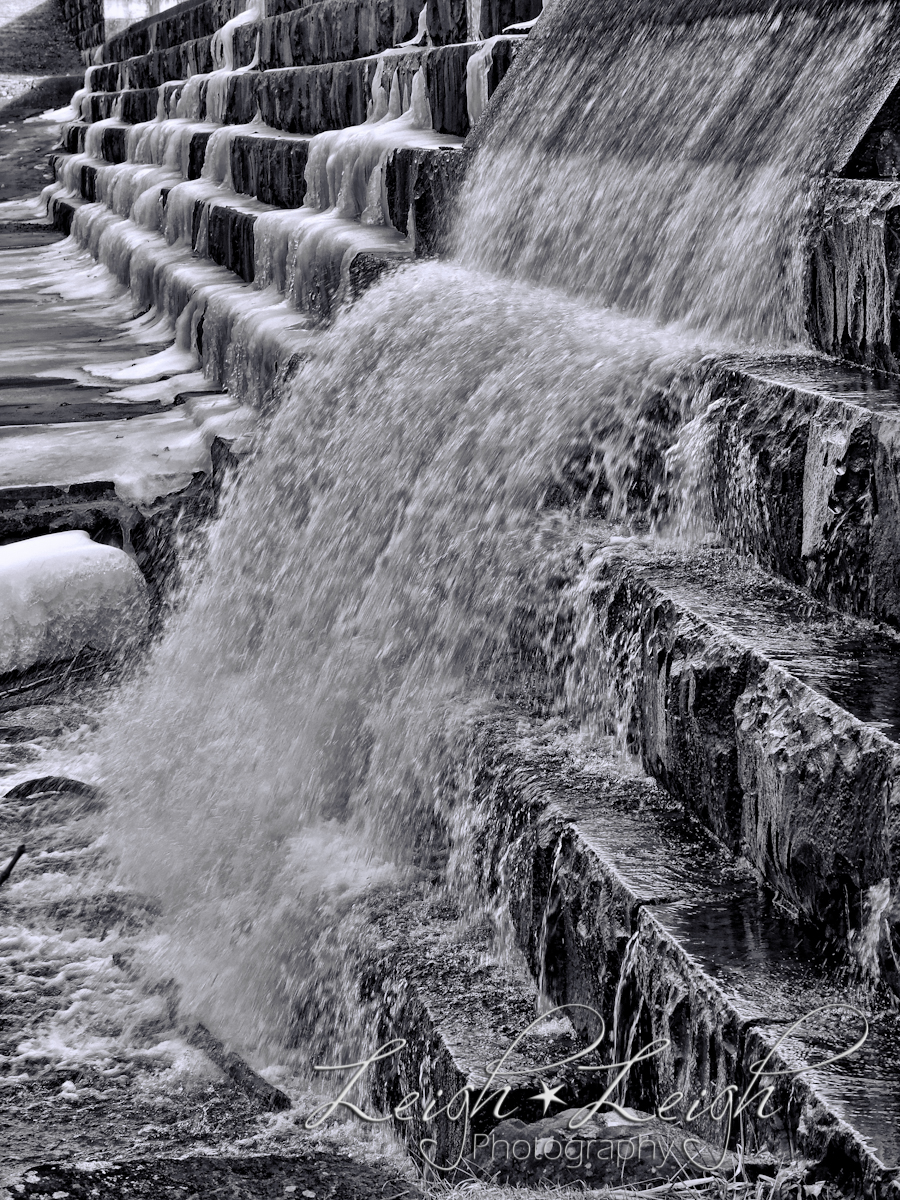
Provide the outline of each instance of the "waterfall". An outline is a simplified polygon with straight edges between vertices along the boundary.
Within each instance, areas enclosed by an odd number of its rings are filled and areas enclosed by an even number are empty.
[[[636,26],[613,5],[568,3],[539,23],[513,76],[527,76],[527,86],[515,88],[511,77],[481,134],[457,233],[458,256],[479,268],[556,287],[598,303],[612,304],[662,323],[680,322],[707,335],[778,344],[802,337],[806,262],[805,227],[822,200],[819,177],[843,163],[861,132],[853,81],[862,75],[888,92],[891,84],[892,9],[886,5],[798,6],[730,16],[703,16],[704,5],[690,5],[692,19],[646,17]]]
[[[725,343],[795,344],[802,332],[803,228],[817,200],[816,176],[842,153],[848,136],[839,121],[855,71],[886,71],[888,6],[844,4],[837,15],[801,9],[604,28],[597,2],[557,4],[543,19],[478,136],[450,261],[411,265],[393,273],[306,343],[303,363],[214,527],[176,612],[137,676],[109,701],[98,746],[113,807],[111,834],[130,882],[163,898],[169,927],[158,953],[181,983],[185,1004],[240,1044],[284,1049],[296,1014],[331,1003],[341,912],[359,890],[416,871],[441,846],[448,823],[440,769],[444,734],[457,705],[504,690],[515,681],[520,648],[536,641],[530,618],[547,586],[547,563],[596,514],[624,523],[643,515],[633,486],[639,463],[663,454],[690,399],[692,371],[707,350]],[[340,185],[340,203],[363,204],[369,194]]]

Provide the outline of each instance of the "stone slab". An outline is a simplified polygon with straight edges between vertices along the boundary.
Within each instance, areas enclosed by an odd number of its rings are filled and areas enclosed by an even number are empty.
[[[836,1067],[798,1068],[853,1047],[863,1023],[840,1010],[848,995],[816,937],[775,905],[745,865],[730,856],[686,811],[625,763],[611,761],[585,743],[584,736],[557,719],[541,723],[520,713],[493,713],[469,725],[468,754],[459,757],[457,802],[466,808],[466,851],[479,867],[482,895],[507,904],[516,940],[550,1000],[571,1006],[571,1017],[590,1038],[612,1029],[617,1062],[658,1040],[659,1052],[632,1066],[624,1093],[626,1102],[648,1110],[676,1092],[684,1108],[701,1097],[714,1098],[734,1083],[743,1095],[754,1078],[753,1064],[769,1055],[769,1072],[784,1068],[784,1076],[755,1072],[773,1086],[772,1118],[761,1118],[756,1105],[745,1109],[740,1125],[746,1153],[790,1160],[799,1152],[821,1161],[853,1191],[893,1196],[898,1176],[898,1018],[889,1005],[869,1008],[871,1028],[864,1050]],[[698,1103],[690,1127],[720,1143],[728,1123]]]
[[[705,423],[709,434],[706,457],[711,466],[710,484],[713,518],[729,545],[839,608],[900,624],[900,385],[890,376],[877,376],[824,359],[723,360],[714,373]]]
[[[790,905],[842,938],[867,920],[867,895],[885,879],[895,888],[900,874],[900,761],[897,681],[900,645],[894,635],[863,627],[765,575],[742,568],[730,551],[676,552],[636,543],[609,545],[600,534],[571,594],[576,603],[554,648],[568,708],[588,721],[621,732],[652,774],[726,844],[743,854]],[[880,950],[890,973],[900,931],[896,923]]]

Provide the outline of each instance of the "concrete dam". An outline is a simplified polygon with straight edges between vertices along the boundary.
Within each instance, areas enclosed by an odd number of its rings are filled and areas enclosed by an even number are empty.
[[[570,1195],[897,1200],[900,1176],[900,4],[865,0],[313,0],[189,0],[171,7],[56,0],[31,21],[59,21],[84,72],[40,81],[0,106],[0,138],[16,139],[0,204],[0,1038],[0,1190],[9,1197],[310,1197]]]

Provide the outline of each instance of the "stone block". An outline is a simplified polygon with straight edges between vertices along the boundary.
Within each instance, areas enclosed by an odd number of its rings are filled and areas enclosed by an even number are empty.
[[[894,814],[900,789],[900,717],[883,685],[900,664],[900,647],[888,636],[877,637],[759,573],[742,571],[728,551],[697,552],[691,557],[635,550],[598,558],[583,583],[593,617],[590,638],[571,651],[578,664],[566,687],[569,703],[587,719],[613,721],[626,730],[646,769],[727,846],[744,855],[789,904],[842,939],[865,919],[866,896],[880,882],[900,883],[900,843]],[[582,617],[565,635],[557,653],[586,631]],[[859,657],[863,633],[869,643],[866,660]]]
[[[389,152],[385,167],[385,184],[391,223],[403,235],[414,234],[416,257],[431,257],[442,252],[451,221],[453,208],[463,176],[464,160],[460,149],[430,150],[400,148]]]
[[[705,453],[710,469],[712,517],[731,546],[839,608],[900,624],[900,492],[896,483],[900,462],[900,423],[894,415],[899,387],[889,376],[876,377],[821,360],[787,360],[731,365],[725,360],[717,372],[706,417],[710,440]]]
[[[283,208],[299,207],[302,203],[306,188],[304,175],[309,141],[297,138],[262,137],[257,135],[238,135],[231,142],[231,168],[233,184],[237,191],[255,196],[264,203]]]

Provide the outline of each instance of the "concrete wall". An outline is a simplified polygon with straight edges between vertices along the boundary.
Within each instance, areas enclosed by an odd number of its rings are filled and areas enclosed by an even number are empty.
[[[105,39],[104,0],[61,0],[61,6],[65,23],[69,32],[74,38],[78,49],[84,52],[102,43]]]

